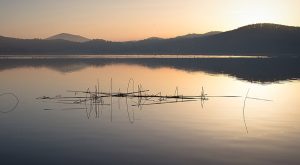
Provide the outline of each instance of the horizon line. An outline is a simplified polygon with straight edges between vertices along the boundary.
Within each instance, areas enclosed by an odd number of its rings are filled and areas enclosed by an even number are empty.
[[[177,35],[171,37],[167,37],[151,36],[139,39],[127,40],[110,40],[102,38],[89,38],[79,34],[70,33],[66,32],[57,33],[52,35],[45,38],[33,37],[35,38],[25,38],[13,36],[9,36],[1,35],[0,33],[0,37],[5,37],[9,38],[29,40],[31,39],[42,40],[46,40],[51,37],[58,35],[65,34],[81,37],[88,39],[89,41],[96,40],[102,40],[110,42],[129,42],[140,41],[149,39],[153,38],[166,39],[171,39],[183,36],[195,34],[196,35],[202,35],[207,34],[213,32],[218,32],[222,33],[232,31],[243,27],[247,27],[247,26],[263,24],[268,25],[277,25],[291,27],[300,27],[300,26],[287,25],[283,24],[275,23],[268,23],[264,22],[266,23],[257,23],[247,24],[243,26],[239,26],[233,29],[224,31],[216,30],[209,31],[202,33],[196,33],[194,32]]]

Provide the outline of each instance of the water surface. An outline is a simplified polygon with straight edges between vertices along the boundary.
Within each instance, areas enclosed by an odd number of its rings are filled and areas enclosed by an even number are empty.
[[[180,164],[299,164],[300,140],[300,113],[299,108],[300,88],[298,60],[276,59],[157,59],[150,58],[139,59],[77,59],[0,59],[0,93],[13,93],[17,95],[19,100],[17,108],[12,111],[6,112],[16,103],[16,99],[11,95],[0,96],[0,144],[1,164],[163,164],[167,163]],[[36,100],[42,96],[75,96],[71,93],[66,90],[81,90],[94,89],[99,81],[101,91],[110,92],[112,78],[112,90],[126,92],[128,83],[131,78],[135,80],[135,85],[141,84],[144,89],[148,89],[150,93],[161,93],[165,95],[173,95],[177,86],[180,94],[193,96],[201,94],[202,86],[208,95],[229,95],[244,96],[237,98],[210,98],[206,101],[184,102],[137,107],[132,105],[137,104],[135,99],[129,99],[127,103],[125,98],[112,98],[112,106],[102,106],[98,109],[90,108],[85,109],[84,105],[64,104],[53,101]],[[270,102],[259,100],[247,99],[243,114],[244,98],[249,88],[249,97],[270,99]],[[104,99],[105,103],[110,103],[110,99]]]

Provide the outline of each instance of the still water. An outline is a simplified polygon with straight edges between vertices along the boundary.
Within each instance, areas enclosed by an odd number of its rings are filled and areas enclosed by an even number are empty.
[[[19,102],[16,108],[12,109],[18,100],[9,94],[0,96],[0,146],[1,164],[167,164],[300,164],[300,88],[298,59],[290,61],[263,59],[209,59],[168,59],[15,59],[0,59],[0,93],[14,93],[18,98]],[[104,105],[97,109],[81,104],[68,104],[51,100],[39,100],[35,98],[46,96],[75,96],[67,90],[94,90],[99,80],[100,92],[126,92],[130,78],[134,80],[136,91],[139,84],[151,94],[173,95],[177,87],[179,95],[192,96],[199,96],[203,89],[208,96],[242,96],[240,97],[213,97],[203,101],[182,102],[178,100],[174,103],[135,106],[139,100],[134,99],[118,98],[104,99]],[[255,99],[245,99],[248,90],[248,97],[267,99],[272,101],[267,101]],[[285,69],[278,70],[279,65],[286,65]]]

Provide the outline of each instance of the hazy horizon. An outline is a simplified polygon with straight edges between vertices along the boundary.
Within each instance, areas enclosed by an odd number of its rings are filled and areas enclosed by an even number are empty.
[[[152,37],[171,38],[177,36],[193,33],[201,34],[213,31],[228,31],[245,25],[257,23],[273,23],[291,26],[300,26],[299,12],[298,7],[300,2],[295,0],[244,0],[243,1],[231,0],[224,1],[218,0],[209,1],[201,0],[189,0],[191,1],[169,0],[162,1],[156,0],[117,0],[113,1],[105,0],[88,0],[90,1],[76,0],[72,1],[66,0],[56,0],[52,1],[46,0],[26,0],[22,1],[12,0],[0,0],[0,18],[1,24],[0,31],[0,35],[4,36],[20,38],[46,38],[53,35],[63,33],[68,33],[78,35],[92,39],[102,39],[114,41],[119,41],[138,40]]]

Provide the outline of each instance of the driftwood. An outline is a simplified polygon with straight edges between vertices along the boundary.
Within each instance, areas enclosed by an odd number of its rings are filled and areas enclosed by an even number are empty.
[[[142,85],[138,85],[137,91],[135,91],[134,86],[134,81],[130,78],[127,89],[127,92],[120,92],[120,90],[117,92],[113,92],[112,87],[112,79],[111,82],[110,92],[100,92],[100,88],[99,83],[95,86],[95,91],[91,91],[89,88],[85,91],[81,90],[68,90],[69,93],[74,93],[74,96],[64,96],[58,95],[54,97],[43,96],[36,99],[43,100],[55,100],[56,102],[70,104],[81,104],[85,103],[90,102],[103,105],[111,105],[109,104],[104,104],[104,98],[127,98],[132,99],[136,98],[138,104],[132,104],[132,106],[151,105],[157,104],[174,103],[192,101],[206,101],[212,98],[241,98],[245,96],[229,95],[225,95],[215,96],[206,94],[202,86],[201,94],[196,96],[179,95],[178,88],[177,86],[176,90],[174,95],[162,95],[161,93],[153,94],[148,94],[149,90],[143,90]],[[249,98],[247,94],[247,99],[252,99],[266,101],[272,101],[270,100],[251,97]],[[132,91],[129,91],[129,87],[132,82]],[[146,102],[148,103],[141,103]]]
[[[71,109],[85,109],[87,113],[87,117],[90,118],[91,116],[91,111],[95,110],[96,117],[99,117],[100,113],[100,106],[110,106],[111,112],[111,122],[112,120],[112,98],[126,98],[126,106],[129,121],[132,123],[134,122],[134,111],[130,117],[128,100],[137,100],[131,106],[135,107],[139,107],[140,109],[144,106],[179,103],[188,102],[200,101],[202,109],[204,106],[204,102],[212,98],[244,98],[243,107],[243,118],[245,129],[248,134],[248,128],[246,122],[245,114],[246,100],[251,99],[262,101],[272,101],[272,100],[250,97],[248,96],[250,90],[248,90],[246,96],[230,95],[219,95],[221,96],[213,95],[208,95],[202,86],[200,95],[193,96],[181,95],[180,94],[177,86],[174,95],[162,95],[161,92],[154,94],[148,94],[149,90],[144,90],[141,85],[137,85],[137,90],[135,90],[134,82],[133,78],[129,80],[126,92],[120,92],[120,88],[118,92],[113,92],[112,85],[112,80],[111,78],[110,92],[100,92],[99,80],[93,92],[89,88],[86,90],[68,90],[69,93],[74,93],[74,96],[64,96],[58,95],[54,97],[44,96],[37,98],[39,100],[50,100],[54,101],[58,103],[67,104],[84,104],[86,108],[68,108]],[[110,102],[105,104],[104,100],[105,98],[109,98]],[[51,110],[50,108],[46,110]],[[67,108],[63,110],[68,110]]]

